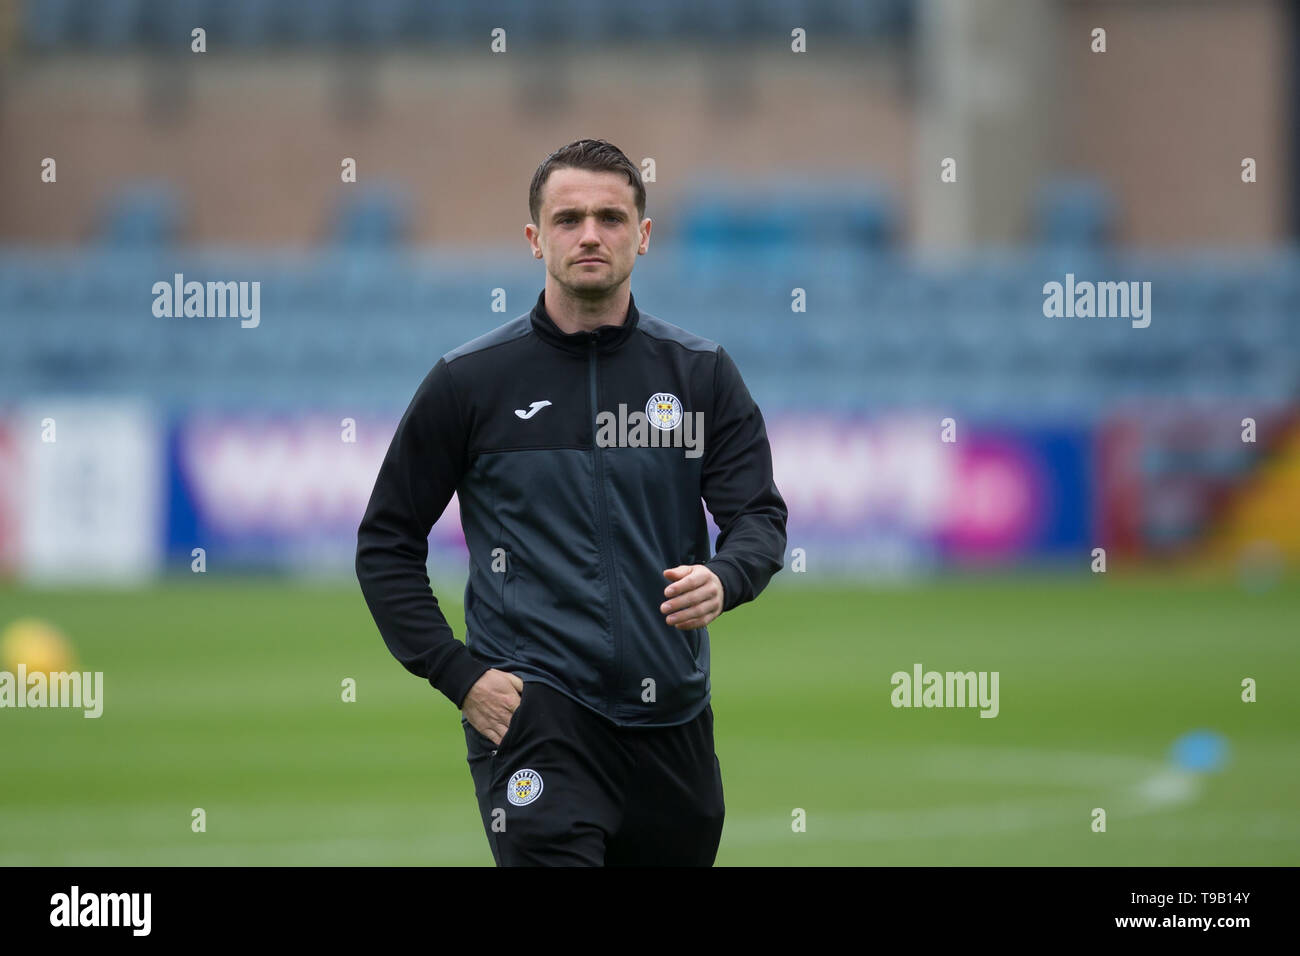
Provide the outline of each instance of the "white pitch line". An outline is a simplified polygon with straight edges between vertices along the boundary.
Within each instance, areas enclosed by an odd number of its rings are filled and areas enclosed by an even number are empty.
[[[820,813],[807,806],[807,831],[795,834],[791,829],[792,816],[750,816],[725,819],[724,844],[756,845],[796,838],[819,842],[875,842],[981,836],[1073,825],[1089,827],[1091,807],[1103,807],[1109,818],[1138,816],[1163,811],[1195,800],[1203,790],[1201,777],[1154,760],[1126,756],[1067,752],[1001,750],[987,754],[981,751],[931,752],[916,758],[935,775],[949,779],[978,779],[981,783],[1008,778],[1058,784],[1064,779],[1080,797],[1072,801],[1060,798],[911,809]]]

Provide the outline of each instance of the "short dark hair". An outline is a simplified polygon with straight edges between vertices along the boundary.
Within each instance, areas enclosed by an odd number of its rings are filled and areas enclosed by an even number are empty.
[[[624,172],[633,188],[639,221],[645,218],[646,192],[638,169],[619,148],[604,140],[581,139],[573,142],[556,150],[543,160],[534,174],[529,190],[529,209],[532,222],[539,225],[542,189],[551,172],[559,168],[573,168],[597,171]]]

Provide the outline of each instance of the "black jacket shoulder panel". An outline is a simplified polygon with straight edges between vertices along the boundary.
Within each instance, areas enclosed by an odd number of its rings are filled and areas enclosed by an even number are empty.
[[[719,347],[718,343],[681,328],[642,311],[637,329],[652,338],[674,342],[690,350],[707,352],[716,351]]]
[[[461,345],[443,354],[442,359],[448,363],[464,356],[510,342],[529,334],[531,327],[529,315],[524,314]]]

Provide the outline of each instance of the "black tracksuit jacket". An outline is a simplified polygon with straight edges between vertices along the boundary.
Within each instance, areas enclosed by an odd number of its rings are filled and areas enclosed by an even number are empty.
[[[460,707],[471,687],[490,666],[547,684],[624,727],[682,724],[698,715],[710,700],[708,628],[681,631],[664,621],[665,568],[705,563],[724,586],[724,611],[755,598],[785,562],[787,508],[775,484],[765,423],[732,358],[719,345],[638,310],[633,298],[623,325],[564,334],[546,313],[542,293],[531,311],[443,355],[421,383],[394,433],[358,531],[356,572],[368,606],[392,655]],[[428,533],[456,492],[470,561],[464,599],[466,643],[456,640],[430,589],[426,566]],[[719,529],[717,554],[711,554],[703,498]],[[625,422],[627,441],[614,445],[620,419]],[[636,412],[656,420],[638,424]]]

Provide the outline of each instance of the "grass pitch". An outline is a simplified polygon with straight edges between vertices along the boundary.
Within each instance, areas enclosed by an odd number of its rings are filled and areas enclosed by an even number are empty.
[[[939,579],[900,588],[791,587],[778,579],[758,601],[728,613],[711,627],[716,742],[728,808],[718,865],[988,864],[993,865],[1300,865],[1300,590],[1293,579],[1256,594],[1233,583],[1085,575],[1074,578],[991,577]],[[104,672],[104,716],[87,720],[79,710],[0,710],[0,865],[492,865],[477,812],[456,709],[388,655],[353,581],[330,586],[211,578],[170,582],[135,591],[0,589],[0,627],[17,617],[44,617],[68,635],[78,653],[78,669]],[[999,715],[985,720],[976,709],[894,708],[889,676],[919,663],[928,671],[999,671]],[[1213,772],[1182,770],[1169,757],[1175,739],[1200,729],[1226,738],[1229,758]],[[458,636],[464,634],[456,584],[435,589]],[[1240,700],[1245,677],[1257,680],[1257,702]],[[1092,832],[1093,808],[1106,809],[1106,833]],[[356,679],[357,702],[341,701],[341,683]],[[195,807],[206,812],[206,833],[190,829]],[[791,828],[798,809],[805,813],[805,831]]]

